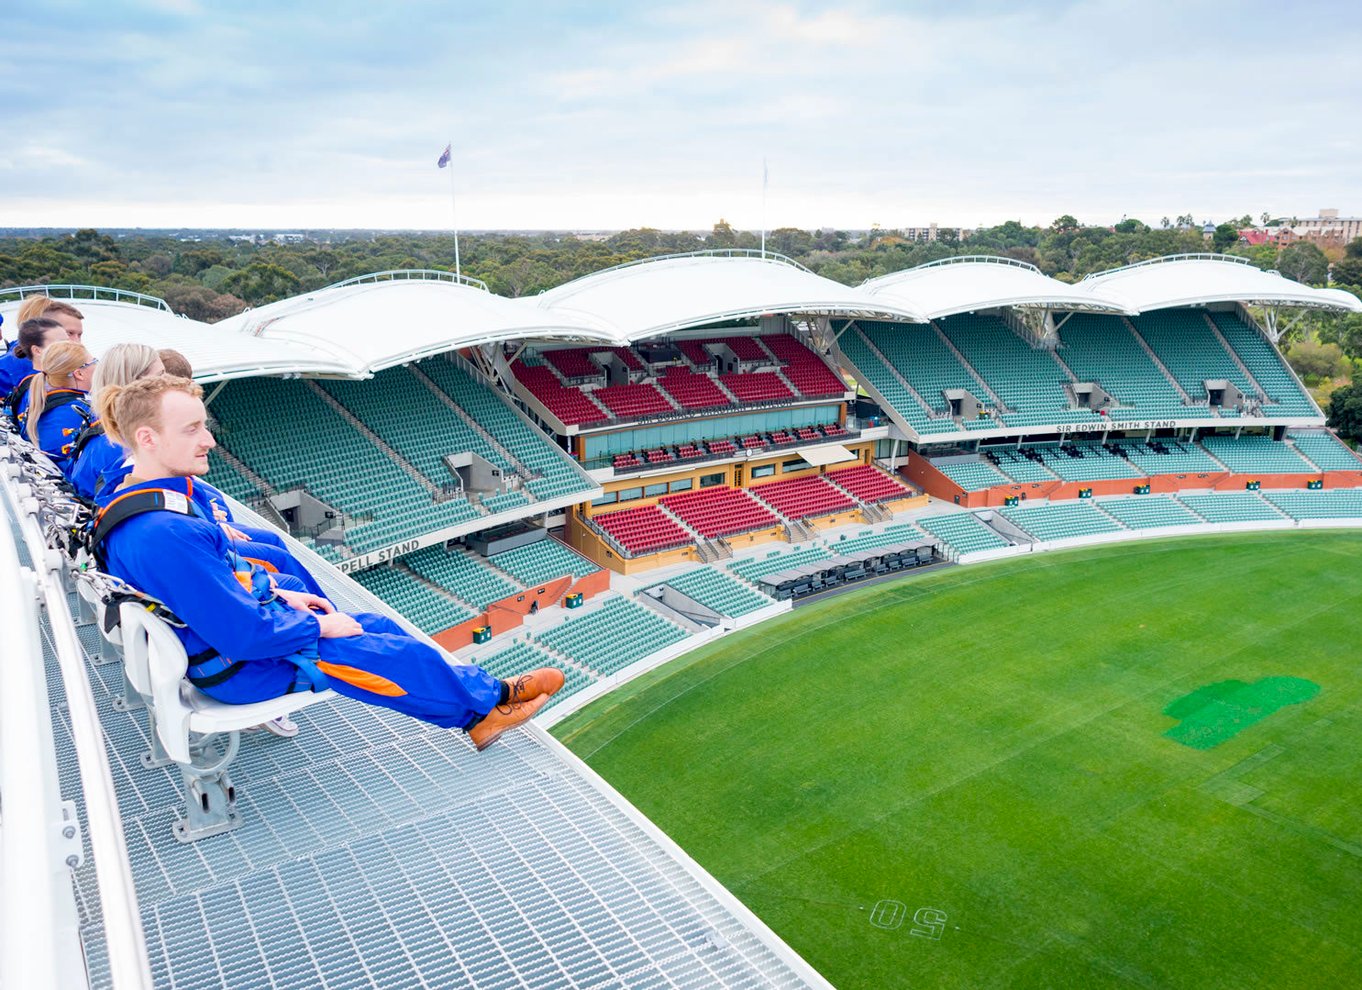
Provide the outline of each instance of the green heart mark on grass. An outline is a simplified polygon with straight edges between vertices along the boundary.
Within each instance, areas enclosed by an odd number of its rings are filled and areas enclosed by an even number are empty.
[[[1318,684],[1301,678],[1281,676],[1262,678],[1252,683],[1235,680],[1227,680],[1204,686],[1172,702],[1163,711],[1163,715],[1182,720],[1163,734],[1167,737],[1186,746],[1201,750],[1213,748],[1284,707],[1305,702],[1316,696],[1320,689]]]

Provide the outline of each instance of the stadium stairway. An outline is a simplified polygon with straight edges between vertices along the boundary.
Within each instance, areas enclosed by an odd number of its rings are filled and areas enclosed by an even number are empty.
[[[331,393],[314,380],[307,379],[306,383],[321,399],[333,408],[376,448],[420,485],[434,498],[441,494],[442,487],[405,457],[374,431]]]
[[[922,435],[952,431],[957,428],[953,420],[935,418],[930,406],[905,378],[878,349],[857,323],[852,321],[837,340],[842,362],[853,369],[859,379],[873,389],[888,413],[899,417],[908,428]]]
[[[480,436],[484,442],[505,460],[524,481],[533,477],[531,470],[516,457],[515,453],[494,436],[486,427],[442,390],[436,383],[422,368],[421,363],[410,365],[407,370],[435,396],[436,400],[453,412],[470,429]]]

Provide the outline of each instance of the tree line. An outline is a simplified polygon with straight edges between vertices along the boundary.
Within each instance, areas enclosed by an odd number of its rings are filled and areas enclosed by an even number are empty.
[[[288,244],[202,235],[199,239],[141,233],[117,236],[87,228],[69,234],[37,236],[0,235],[0,287],[44,283],[97,284],[164,297],[178,313],[208,321],[355,276],[382,270],[421,268],[454,270],[454,238],[442,233],[365,234],[356,231]],[[975,231],[963,242],[952,229],[941,229],[937,241],[914,240],[898,230],[874,228],[867,232],[778,228],[767,233],[767,249],[798,261],[816,273],[848,285],[943,258],[971,254],[1005,256],[1035,265],[1046,274],[1070,283],[1092,273],[1164,255],[1213,250],[1243,255],[1255,264],[1311,285],[1327,284],[1332,262],[1334,282],[1362,287],[1362,242],[1349,246],[1344,256],[1331,259],[1314,244],[1298,243],[1279,251],[1273,245],[1239,246],[1234,224],[1222,224],[1208,241],[1197,226],[1153,228],[1132,218],[1110,227],[1085,226],[1066,214],[1047,227],[1029,227],[1013,221]],[[462,270],[502,296],[529,296],[599,269],[660,254],[724,248],[758,249],[759,233],[737,230],[722,219],[706,232],[630,229],[600,238],[558,233],[483,233],[460,238]]]
[[[451,234],[340,232],[312,234],[300,243],[274,243],[204,231],[192,237],[140,232],[119,235],[86,228],[65,234],[0,234],[0,286],[71,283],[128,289],[164,298],[177,313],[212,323],[244,310],[375,271],[422,268],[453,271],[455,250]],[[1307,242],[1250,246],[1239,242],[1238,230],[1253,223],[1249,216],[1217,226],[1208,236],[1185,215],[1154,227],[1129,217],[1111,227],[1085,225],[1066,213],[1044,228],[1011,221],[974,231],[962,241],[954,229],[941,228],[935,241],[916,239],[899,230],[875,228],[859,232],[781,228],[767,232],[766,249],[793,259],[816,273],[847,285],[937,260],[968,254],[1002,256],[1029,263],[1058,280],[1073,282],[1097,272],[1165,255],[1213,251],[1242,256],[1257,266],[1310,285],[1342,287],[1362,297],[1362,239],[1329,251]],[[509,297],[529,296],[607,267],[662,254],[711,249],[758,249],[761,235],[719,221],[706,231],[665,231],[642,227],[599,237],[554,232],[469,234],[459,239],[462,273],[483,280],[492,292]],[[1362,315],[1313,312],[1301,316],[1283,344],[1289,359],[1323,402],[1333,389],[1349,382],[1362,355]]]

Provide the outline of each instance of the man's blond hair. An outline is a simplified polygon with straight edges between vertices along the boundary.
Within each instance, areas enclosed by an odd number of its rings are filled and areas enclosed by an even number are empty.
[[[27,320],[45,316],[50,318],[57,314],[64,314],[83,320],[83,314],[75,307],[67,303],[42,295],[35,295],[27,298],[23,301],[16,315],[16,324],[21,324]]]
[[[132,438],[137,429],[147,425],[158,431],[162,425],[162,399],[168,392],[181,392],[193,398],[201,398],[204,390],[190,379],[164,375],[158,375],[139,379],[128,384],[105,386],[100,395],[100,418],[104,425],[106,437],[128,450],[134,450]]]

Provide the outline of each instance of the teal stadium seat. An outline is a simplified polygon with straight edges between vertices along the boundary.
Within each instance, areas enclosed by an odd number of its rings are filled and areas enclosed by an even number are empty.
[[[481,611],[491,603],[518,593],[522,588],[483,563],[474,555],[437,546],[419,550],[402,558],[404,563],[427,580],[450,592]]]
[[[1133,530],[1174,526],[1203,524],[1203,519],[1170,496],[1146,495],[1099,499],[1100,508],[1115,518],[1123,525]]]
[[[1362,489],[1334,489],[1318,491],[1294,490],[1272,490],[1262,492],[1263,498],[1296,520],[1325,519],[1362,519]]]
[[[866,530],[858,535],[830,541],[828,545],[834,554],[844,555],[893,545],[899,543],[911,542],[925,539],[924,535],[916,526],[906,523],[897,523],[878,531]]]
[[[918,521],[923,530],[943,543],[957,555],[974,552],[1004,548],[1013,545],[982,522],[972,513],[960,512],[930,516]]]
[[[1226,379],[1251,398],[1259,395],[1212,331],[1203,311],[1173,308],[1158,310],[1131,318],[1132,324],[1187,393],[1195,400],[1205,402],[1208,398],[1204,384],[1206,379]]]
[[[1213,417],[1210,408],[1185,405],[1173,384],[1141,347],[1135,336],[1120,317],[1076,313],[1069,316],[1058,333],[1062,344],[1058,354],[1081,381],[1095,382],[1113,395],[1122,408],[1108,409],[1109,418],[1116,423],[1134,420]]]
[[[1128,460],[1106,449],[1100,443],[1079,443],[1062,446],[1056,445],[1038,445],[1032,448],[1043,460],[1046,467],[1063,480],[1079,482],[1126,478],[1136,479],[1144,477]]]
[[[734,578],[710,567],[700,567],[657,583],[649,588],[668,585],[685,595],[721,614],[733,617],[741,616],[772,604],[773,599],[750,588]]]
[[[507,449],[532,475],[525,486],[538,502],[592,490],[593,484],[580,473],[572,459],[541,431],[530,426],[495,393],[445,357],[436,357],[418,363],[417,367],[433,381],[449,398],[466,411]]]
[[[1222,523],[1280,521],[1289,517],[1254,492],[1244,491],[1228,491],[1209,493],[1180,493],[1177,500],[1209,523]]]
[[[1042,462],[1027,458],[1018,449],[1004,448],[995,448],[990,451],[998,460],[997,468],[1010,479],[1019,483],[1037,483],[1056,481],[1059,477]]]
[[[474,612],[423,584],[413,576],[397,567],[383,566],[352,574],[353,578],[362,586],[396,609],[425,633],[430,634],[441,632],[474,617]]]
[[[759,556],[733,560],[728,562],[726,566],[729,571],[754,584],[758,584],[762,578],[768,575],[799,566],[827,559],[832,555],[830,551],[821,546],[817,545],[801,549],[771,551]]]
[[[1333,471],[1338,470],[1355,471],[1362,470],[1362,460],[1331,432],[1321,431],[1295,432],[1288,434],[1288,438],[1297,451],[1322,471]]]
[[[1157,441],[1162,448],[1162,452],[1144,441],[1115,441],[1113,445],[1119,447],[1130,462],[1139,471],[1150,476],[1162,474],[1221,474],[1225,469],[1197,445],[1169,439]]]
[[[578,665],[599,676],[609,676],[650,655],[687,638],[688,632],[651,610],[618,595],[604,600],[601,607],[585,614],[571,614],[560,624],[538,635],[538,642],[569,657]]]
[[[1265,392],[1269,401],[1264,407],[1264,414],[1270,416],[1284,416],[1321,417],[1321,413],[1286,365],[1280,353],[1257,328],[1243,322],[1236,314],[1228,312],[1214,312],[1209,315],[1223,336]]]
[[[981,460],[947,463],[932,462],[935,468],[966,491],[976,491],[1010,483],[1014,480],[1002,474],[987,461]]]
[[[969,392],[983,407],[991,407],[993,402],[979,383],[951,352],[931,325],[906,324],[871,321],[858,321],[858,325],[869,340],[913,388],[927,405],[939,414],[949,413],[949,406],[942,393],[949,389],[959,389]],[[939,432],[959,429],[951,418],[933,422]]]
[[[1200,441],[1204,448],[1231,471],[1242,474],[1318,474],[1315,467],[1304,459],[1290,446],[1265,435],[1242,436],[1238,437],[1206,435]]]
[[[537,542],[489,557],[489,562],[501,570],[511,575],[525,586],[530,587],[567,575],[579,578],[598,571],[600,567],[551,537]]]
[[[302,380],[246,379],[228,383],[210,407],[218,423],[218,441],[274,488],[282,493],[300,488],[345,513],[350,522],[346,529],[346,544],[358,553],[478,517],[476,511],[463,499],[436,503],[428,491],[371,443]]]
[[[1074,500],[1055,504],[1022,506],[997,510],[1008,520],[1039,541],[1045,542],[1059,539],[1118,532],[1122,531],[1122,526],[1103,514],[1089,500]]]
[[[1010,410],[1001,416],[1003,423],[1010,427],[1038,426],[1052,424],[1100,422],[1100,417],[1090,409],[1071,408],[1064,386],[1070,380],[1050,349],[1035,347],[1013,331],[997,315],[961,314],[935,321],[943,332]]]
[[[919,433],[942,432],[944,428],[955,429],[954,423],[949,420],[944,421],[944,425],[931,419],[927,409],[912,396],[885,363],[874,353],[858,326],[854,326],[844,332],[838,340],[843,355],[883,397],[903,419]]]
[[[261,493],[256,486],[229,464],[215,451],[210,451],[208,456],[210,468],[207,480],[221,491],[245,504],[251,504],[261,497]]]

